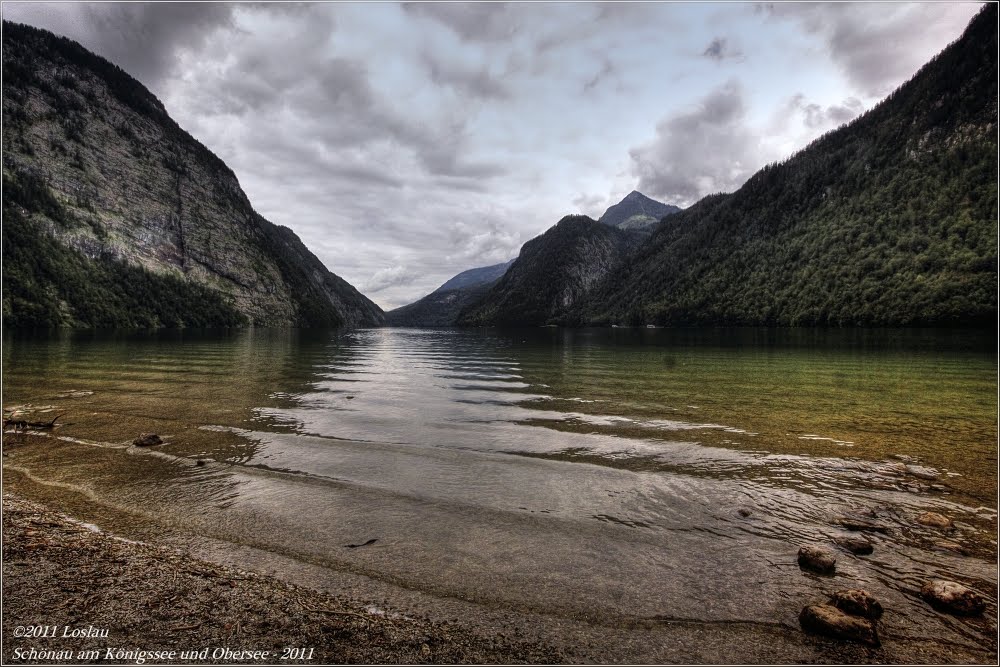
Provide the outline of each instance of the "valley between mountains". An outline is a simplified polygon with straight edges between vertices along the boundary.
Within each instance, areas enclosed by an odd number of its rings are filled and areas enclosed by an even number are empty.
[[[997,60],[996,5],[986,6],[963,35],[877,106],[779,163],[767,165],[734,193],[710,195],[684,210],[634,191],[596,220],[572,214],[523,246],[518,256],[503,264],[463,272],[421,300],[387,313],[322,264],[292,231],[258,215],[228,166],[174,122],[154,94],[123,70],[68,39],[20,24],[4,23],[3,88],[3,321],[11,327],[132,328],[246,326],[435,326],[542,325],[989,326],[997,318]]]

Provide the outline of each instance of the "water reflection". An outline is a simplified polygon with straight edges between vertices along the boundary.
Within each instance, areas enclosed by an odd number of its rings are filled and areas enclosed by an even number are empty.
[[[800,543],[844,535],[838,516],[860,513],[883,526],[871,558],[841,554],[836,586],[868,586],[898,613],[888,623],[899,633],[915,632],[928,622],[951,641],[976,643],[996,628],[996,357],[985,335],[959,332],[704,330],[403,330],[309,331],[259,330],[14,336],[4,344],[4,406],[37,415],[67,413],[50,439],[6,438],[5,469],[17,476],[126,511],[144,521],[257,547],[442,595],[574,616],[596,609],[613,617],[749,620],[793,625],[800,606],[835,584],[797,571],[793,557]],[[986,620],[958,621],[936,613],[914,596],[923,578],[945,576],[972,584],[992,598]],[[954,517],[957,529],[946,534],[914,523],[928,509]],[[139,432],[159,432],[168,443],[151,451],[128,445]],[[377,548],[343,549],[376,537]]]

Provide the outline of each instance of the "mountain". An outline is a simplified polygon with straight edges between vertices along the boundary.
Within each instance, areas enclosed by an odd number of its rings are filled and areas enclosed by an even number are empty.
[[[578,321],[674,324],[944,326],[997,324],[997,4],[990,4],[975,17],[963,35],[881,103],[852,122],[825,135],[786,160],[763,168],[734,194],[710,196],[665,221],[638,253],[590,294],[573,314]]]
[[[8,326],[146,327],[264,325],[330,326],[382,324],[383,312],[349,284],[327,270],[290,229],[272,224],[255,212],[230,168],[170,119],[160,101],[129,74],[72,41],[35,28],[3,22],[3,321]]]
[[[522,248],[519,256],[500,280],[492,286],[480,302],[469,307],[459,316],[458,323],[467,325],[544,324],[565,321],[567,315],[608,275],[622,264],[635,250],[642,237],[595,221],[585,216],[566,216],[542,235],[527,242]]]
[[[643,229],[656,225],[662,218],[680,211],[679,207],[658,202],[637,191],[633,191],[620,202],[608,208],[598,221],[605,224],[625,230],[632,229]]]
[[[486,267],[474,268],[460,273],[447,281],[434,292],[440,292],[470,287],[494,282],[502,276],[514,262],[514,258],[507,262]]]
[[[803,326],[997,326],[997,4],[989,4],[973,20],[963,35],[878,105],[850,123],[824,135],[783,162],[765,166],[734,193],[710,195],[689,208],[669,215],[645,237],[619,230],[635,214],[612,206],[599,224],[585,218],[569,218],[525,245],[517,261],[480,302],[466,309],[459,322],[472,325],[614,324]],[[644,200],[635,192],[627,198]]]
[[[471,269],[460,273],[448,280],[433,292],[415,302],[387,312],[385,316],[386,324],[391,326],[412,327],[432,327],[451,326],[455,324],[460,313],[466,308],[480,300],[486,293],[491,285],[500,278],[515,261],[513,259],[505,263]]]
[[[442,327],[455,325],[462,311],[481,300],[487,293],[493,283],[481,283],[455,289],[447,290],[439,289],[415,302],[387,312],[385,318],[387,325],[401,327]]]

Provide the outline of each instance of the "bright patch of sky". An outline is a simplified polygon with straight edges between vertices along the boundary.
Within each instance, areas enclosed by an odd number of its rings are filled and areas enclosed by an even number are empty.
[[[521,245],[572,212],[597,217],[632,190],[684,208],[708,193],[735,190],[762,165],[783,158],[871,107],[960,34],[982,3],[441,3],[336,3],[244,4],[98,3],[34,4],[6,2],[3,18],[37,25],[69,37],[120,65],[154,91],[177,122],[230,165],[259,213],[296,231],[324,263],[386,309],[412,302],[464,269],[502,262],[516,255]]]

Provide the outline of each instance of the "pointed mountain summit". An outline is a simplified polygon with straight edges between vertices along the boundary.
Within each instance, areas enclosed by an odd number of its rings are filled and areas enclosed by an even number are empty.
[[[666,216],[682,211],[679,207],[659,202],[648,197],[634,190],[618,203],[608,208],[598,221],[604,224],[625,230],[632,229],[638,229],[654,225]]]

